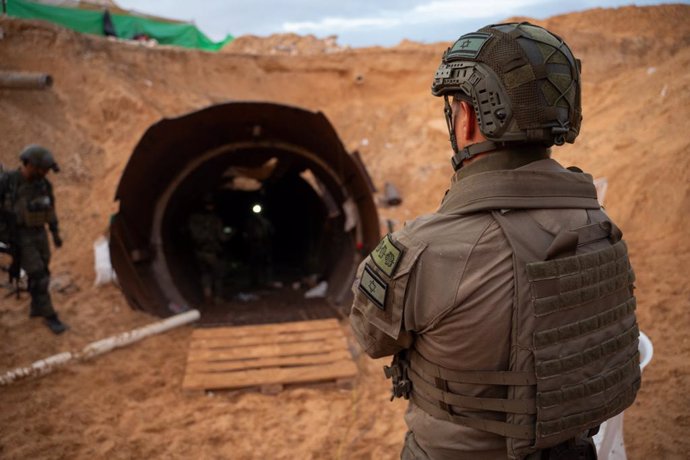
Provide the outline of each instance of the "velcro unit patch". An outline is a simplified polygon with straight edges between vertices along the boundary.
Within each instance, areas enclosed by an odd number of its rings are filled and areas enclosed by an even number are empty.
[[[379,278],[366,264],[359,283],[359,288],[379,309],[384,310],[388,284]]]
[[[465,34],[455,42],[448,53],[447,60],[455,60],[452,58],[476,58],[485,44],[491,37],[491,34],[479,32],[475,32],[473,33]]]
[[[402,255],[403,251],[394,244],[390,236],[391,235],[386,235],[381,241],[371,254],[371,257],[377,267],[390,277],[394,274]]]

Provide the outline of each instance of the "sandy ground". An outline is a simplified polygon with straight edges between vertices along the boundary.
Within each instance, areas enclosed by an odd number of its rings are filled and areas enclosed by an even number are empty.
[[[1,18],[0,69],[49,72],[57,82],[51,92],[0,91],[0,162],[13,168],[20,148],[34,141],[53,148],[64,170],[53,177],[66,245],[55,254],[52,270],[76,283],[79,292],[53,295],[59,312],[73,329],[55,338],[38,321],[28,319],[27,299],[0,298],[0,371],[8,370],[61,351],[79,349],[88,342],[152,322],[157,319],[130,309],[115,286],[93,288],[92,243],[106,228],[109,215],[118,209],[112,195],[131,151],[149,125],[161,118],[174,116],[228,100],[265,100],[293,104],[326,113],[349,150],[359,149],[377,185],[393,179],[406,200],[401,208],[381,210],[381,217],[401,222],[436,208],[451,176],[448,145],[440,101],[429,95],[430,82],[445,44],[423,45],[406,42],[395,48],[339,49],[330,41],[320,48],[307,39],[308,52],[300,53],[300,41],[291,37],[288,51],[275,36],[264,47],[255,39],[216,54],[164,48],[153,49],[81,35],[49,25]],[[687,238],[690,206],[689,129],[690,101],[690,5],[591,11],[548,19],[543,23],[566,38],[584,64],[584,124],[576,145],[556,150],[556,159],[608,179],[607,210],[624,230],[637,276],[638,315],[641,328],[654,341],[655,358],[645,371],[642,390],[624,419],[629,459],[690,459],[690,400],[689,287],[690,245]],[[360,374],[353,390],[319,387],[291,388],[276,396],[251,393],[182,392],[181,384],[191,327],[184,327],[90,362],[69,367],[44,377],[0,388],[0,458],[41,458],[365,458],[380,459],[397,458],[405,429],[402,418],[404,403],[388,403],[388,388],[380,370],[384,362],[357,356]]]

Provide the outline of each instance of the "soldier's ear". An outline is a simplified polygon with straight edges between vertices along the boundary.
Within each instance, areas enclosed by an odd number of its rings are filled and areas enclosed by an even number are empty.
[[[459,116],[459,131],[458,135],[462,138],[463,144],[467,144],[467,142],[473,140],[476,133],[477,123],[476,115],[471,104],[461,99],[460,104],[461,109]]]

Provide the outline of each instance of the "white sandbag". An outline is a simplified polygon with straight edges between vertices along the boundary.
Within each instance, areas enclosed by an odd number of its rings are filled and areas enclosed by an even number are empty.
[[[321,281],[321,282],[309,290],[304,294],[304,298],[320,298],[325,297],[328,287],[328,283],[325,281]]]
[[[94,285],[98,286],[116,281],[116,275],[111,264],[108,240],[104,236],[100,236],[93,244],[95,267],[95,273],[96,275]]]

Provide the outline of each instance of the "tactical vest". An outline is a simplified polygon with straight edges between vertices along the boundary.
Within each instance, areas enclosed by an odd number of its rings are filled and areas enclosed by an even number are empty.
[[[14,180],[16,189],[10,209],[12,209],[17,217],[17,222],[20,226],[29,227],[41,227],[46,224],[56,221],[52,188],[51,184],[45,179],[40,179],[32,182],[28,182],[15,177]],[[17,176],[21,173],[16,172]]]
[[[587,208],[589,224],[584,227],[564,230],[555,235],[550,233],[525,210],[515,209],[494,210],[497,199],[480,189],[493,186],[485,180],[464,183],[467,192],[456,205],[463,210],[490,212],[501,227],[513,250],[514,296],[511,341],[510,369],[503,371],[459,371],[437,366],[413,349],[408,352],[407,367],[401,371],[411,384],[410,399],[420,408],[435,417],[506,437],[508,457],[517,459],[576,437],[594,428],[632,404],[640,384],[639,355],[637,350],[639,333],[634,312],[636,305],[633,290],[634,276],[621,233],[602,211],[593,207],[591,197],[585,200],[583,184],[569,184],[572,193],[561,200],[561,208]],[[476,385],[498,385],[507,387],[507,399],[483,398],[453,393],[449,389],[449,383]],[[511,179],[501,185],[507,193],[511,187],[523,190],[523,196],[515,198],[527,208],[539,208],[540,196],[524,196],[525,185]],[[478,411],[495,413],[493,418],[460,415],[458,411],[467,412]]]

